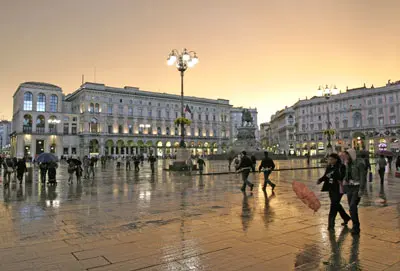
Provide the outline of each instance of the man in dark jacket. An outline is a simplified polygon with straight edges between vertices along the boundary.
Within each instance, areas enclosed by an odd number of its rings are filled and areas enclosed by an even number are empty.
[[[250,172],[252,169],[252,165],[253,165],[251,160],[247,155],[246,151],[243,151],[242,153],[242,157],[239,165],[237,169],[237,170],[241,172],[242,175],[243,185],[241,189],[242,192],[245,192],[246,186],[246,184],[249,185],[251,191],[253,190],[254,184],[248,181],[248,177]]]
[[[262,190],[265,191],[266,189],[267,184],[270,184],[272,187],[272,191],[274,191],[276,185],[270,181],[269,176],[274,169],[275,167],[275,165],[273,161],[269,156],[268,158],[268,152],[264,152],[265,157],[264,158],[261,163],[259,167],[259,171],[263,170],[264,174],[264,184]]]

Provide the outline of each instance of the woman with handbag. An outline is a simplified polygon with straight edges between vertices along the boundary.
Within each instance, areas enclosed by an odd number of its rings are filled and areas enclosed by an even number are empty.
[[[4,186],[7,187],[8,187],[11,180],[11,174],[14,172],[15,166],[13,161],[14,160],[9,157],[11,156],[7,156],[5,160],[3,162],[4,176],[3,174],[4,180]]]
[[[334,230],[335,221],[338,211],[344,222],[342,224],[344,227],[351,220],[350,216],[347,214],[340,202],[343,195],[342,182],[346,172],[346,168],[341,162],[339,155],[335,153],[333,153],[328,156],[328,165],[324,175],[318,180],[318,184],[324,182],[323,186],[321,191],[329,192],[330,201],[331,201],[329,214],[328,219],[328,230]]]

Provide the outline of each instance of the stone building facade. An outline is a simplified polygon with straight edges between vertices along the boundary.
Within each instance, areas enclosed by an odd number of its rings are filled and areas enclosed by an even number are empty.
[[[270,125],[271,129],[270,142],[268,149],[277,153],[283,153],[301,155],[308,153],[312,155],[325,154],[327,145],[327,137],[324,133],[328,128],[328,113],[330,128],[335,131],[331,141],[334,150],[339,151],[349,148],[363,149],[375,153],[381,150],[399,151],[400,147],[398,140],[400,135],[400,80],[391,84],[390,80],[385,86],[376,88],[372,85],[370,88],[364,87],[353,89],[348,89],[344,92],[332,96],[328,99],[321,97],[314,97],[310,99],[300,100],[292,106],[279,111],[271,117]]]
[[[43,152],[49,152],[54,153],[58,156],[83,155],[91,154],[100,155],[131,155],[139,153],[147,153],[151,151],[160,156],[174,154],[179,145],[180,137],[180,129],[174,125],[174,120],[181,115],[180,95],[153,92],[141,90],[135,87],[115,88],[96,83],[85,83],[72,94],[64,95],[60,87],[44,83],[28,82],[20,85],[14,95],[13,130],[11,144],[13,156],[34,156]],[[195,154],[206,154],[221,153],[228,150],[231,141],[231,115],[232,107],[228,100],[191,97],[185,97],[184,103],[190,109],[185,111],[186,117],[193,122],[185,131],[185,140],[188,148]]]

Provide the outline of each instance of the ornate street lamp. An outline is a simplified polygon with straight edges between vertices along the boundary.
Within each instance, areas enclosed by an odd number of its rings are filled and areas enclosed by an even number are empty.
[[[174,48],[169,55],[167,61],[167,65],[171,66],[175,64],[181,76],[181,117],[178,122],[181,128],[181,136],[180,147],[185,149],[184,132],[184,126],[187,122],[185,117],[184,98],[184,85],[183,83],[184,73],[187,69],[195,66],[198,62],[198,58],[195,51],[188,51],[184,48],[182,52],[180,52]]]
[[[325,133],[327,136],[328,143],[327,146],[327,151],[326,149],[327,154],[331,153],[332,151],[331,138],[334,132],[331,128],[330,116],[329,111],[329,100],[332,95],[336,95],[338,92],[338,91],[335,85],[332,87],[331,85],[330,89],[327,84],[325,88],[319,86],[318,90],[318,94],[321,96],[325,97],[327,105],[327,129],[325,132]]]

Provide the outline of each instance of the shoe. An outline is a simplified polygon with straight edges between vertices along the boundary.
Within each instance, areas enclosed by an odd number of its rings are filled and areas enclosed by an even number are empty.
[[[346,220],[340,225],[344,226],[347,226],[349,221],[352,220],[350,218]]]
[[[251,184],[250,189],[250,191],[253,191],[254,184]]]

